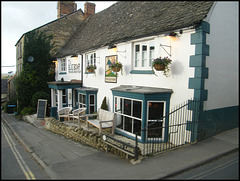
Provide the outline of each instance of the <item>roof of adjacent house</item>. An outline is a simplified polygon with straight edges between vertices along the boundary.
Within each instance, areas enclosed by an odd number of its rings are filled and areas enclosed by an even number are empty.
[[[116,3],[104,10],[91,16],[81,24],[65,46],[62,47],[58,52],[56,56],[61,57],[78,53],[82,53],[94,49],[108,45],[112,43],[118,43],[147,36],[155,35],[164,33],[182,28],[194,26],[198,25],[207,15],[214,1],[121,1]]]
[[[43,31],[42,30],[46,31],[47,35],[48,34],[54,35],[53,36],[52,42],[54,42],[54,53],[59,49],[66,44],[68,40],[72,35],[77,28],[84,20],[84,14],[82,10],[80,9],[78,10],[73,12],[69,14],[56,19],[48,23],[34,29],[23,34],[19,40],[17,42],[15,46],[17,45],[24,35],[29,34],[27,33],[37,30]]]

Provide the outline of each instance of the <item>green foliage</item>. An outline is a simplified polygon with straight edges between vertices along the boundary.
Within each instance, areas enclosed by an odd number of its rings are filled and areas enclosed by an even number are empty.
[[[102,103],[101,108],[101,109],[105,109],[104,110],[108,111],[108,106],[106,100],[106,96],[105,96]]]
[[[26,107],[22,110],[21,110],[20,114],[24,116],[26,115],[30,115],[36,113],[36,112],[35,108],[31,107]]]
[[[50,90],[47,83],[54,80],[54,75],[48,74],[49,70],[51,67],[53,58],[50,53],[52,46],[50,42],[53,36],[46,36],[46,32],[32,31],[25,35],[24,43],[23,60],[23,69],[19,76],[16,79],[15,84],[16,82],[16,87],[18,103],[18,113],[26,107],[33,107],[35,110],[35,104],[36,103],[32,104],[32,99],[33,95],[37,92],[44,92],[50,96]],[[29,56],[35,57],[34,58],[33,62],[29,62],[28,59]]]
[[[15,98],[17,97],[13,98],[10,100],[3,106],[4,112],[7,112],[7,106],[10,105],[17,105],[17,98]]]
[[[44,92],[43,92],[39,91],[41,92],[36,92],[32,97],[32,103],[33,107],[37,110],[38,99],[46,99],[49,104],[50,100],[50,95],[48,93]]]

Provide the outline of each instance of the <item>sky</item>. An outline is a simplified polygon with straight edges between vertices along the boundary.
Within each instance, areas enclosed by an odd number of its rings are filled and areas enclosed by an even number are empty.
[[[16,49],[15,45],[20,38],[25,33],[43,25],[57,19],[57,1],[1,1],[1,73],[16,72]],[[88,1],[96,4],[95,12],[97,13],[107,8],[117,1]],[[84,3],[87,1],[75,1],[77,4],[77,10],[81,8],[84,12]],[[13,67],[2,67],[4,66],[15,66]]]

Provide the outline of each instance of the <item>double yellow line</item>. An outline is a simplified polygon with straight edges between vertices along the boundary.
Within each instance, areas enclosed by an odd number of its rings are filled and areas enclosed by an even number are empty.
[[[18,163],[23,172],[24,173],[27,180],[36,180],[35,176],[34,175],[29,168],[18,151],[16,147],[16,145],[14,141],[12,139],[3,123],[1,121],[1,125],[2,131],[4,135],[5,136],[8,143]],[[2,119],[6,120],[3,117],[2,115]]]

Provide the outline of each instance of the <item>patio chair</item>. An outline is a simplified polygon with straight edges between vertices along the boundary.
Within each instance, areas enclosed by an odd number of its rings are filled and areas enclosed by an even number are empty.
[[[68,119],[66,120],[69,120],[69,116],[72,109],[72,107],[66,107],[62,108],[58,110],[58,116],[60,121],[61,119],[61,117],[66,118]]]
[[[74,119],[77,119],[78,120],[78,124],[79,124],[80,118],[80,116],[86,114],[86,108],[80,108],[73,110],[71,115],[70,113],[69,115],[69,119],[72,119],[73,121],[74,124]]]

